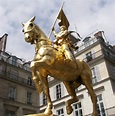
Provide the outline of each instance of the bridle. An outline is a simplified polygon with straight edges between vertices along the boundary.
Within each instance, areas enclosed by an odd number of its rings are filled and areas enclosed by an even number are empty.
[[[36,25],[34,24],[32,28],[24,32],[24,34],[31,32],[33,36],[34,35],[37,35],[39,38],[41,35],[41,34],[37,32],[37,28],[38,29]],[[39,40],[35,39],[36,40],[38,41],[36,42],[47,41],[49,44],[49,41],[52,45],[52,42],[48,40],[42,39]],[[35,32],[33,31],[35,28]]]
[[[32,30],[36,27],[35,24],[32,28],[32,29],[25,31],[24,34],[28,33],[34,31]]]

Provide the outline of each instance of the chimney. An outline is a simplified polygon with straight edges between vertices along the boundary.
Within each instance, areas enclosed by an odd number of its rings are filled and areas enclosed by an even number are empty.
[[[6,47],[7,38],[8,34],[6,33],[1,37],[0,38],[0,49],[1,51],[5,51]]]

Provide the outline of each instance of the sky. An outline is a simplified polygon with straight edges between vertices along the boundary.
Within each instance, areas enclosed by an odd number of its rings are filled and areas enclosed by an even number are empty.
[[[48,37],[51,30],[51,28],[56,18],[60,8],[62,6],[63,0],[0,0],[0,19],[1,17],[0,24],[0,37],[1,37],[6,33],[8,34],[6,52],[10,53],[18,57],[27,60],[25,61],[30,61],[33,59],[35,52],[34,47],[35,46],[25,42],[23,33],[22,32],[23,27],[21,23],[23,22],[24,23],[28,21],[31,17],[36,16],[35,22],[43,31]],[[90,34],[95,32],[96,31],[104,31],[106,39],[108,40],[110,44],[114,45],[115,43],[115,0],[65,0],[65,5],[64,3],[63,9],[69,21],[70,25],[69,30],[75,30],[79,33],[82,38],[84,38]]]

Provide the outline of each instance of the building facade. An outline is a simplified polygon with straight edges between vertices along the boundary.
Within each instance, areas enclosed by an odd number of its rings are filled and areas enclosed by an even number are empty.
[[[35,89],[35,87],[31,79],[31,72],[29,67],[29,63],[28,63],[23,60],[4,51],[0,51],[0,116],[22,116],[25,114],[32,114],[37,112],[38,108],[38,95]]]
[[[115,46],[110,45],[106,40],[104,36],[104,32],[102,31],[100,31],[96,33],[87,37],[81,42],[78,43],[79,47],[79,48],[75,53],[76,59],[81,59],[87,62],[89,65],[92,72],[92,81],[94,90],[97,96],[98,114],[100,116],[115,116]],[[59,116],[67,116],[65,104],[65,100],[66,102],[70,97],[67,92],[62,82],[51,77],[49,77],[48,80],[49,80],[50,92],[51,98],[53,102],[54,107],[53,110],[54,114],[56,114]],[[73,113],[69,115],[71,116],[91,116],[92,110],[92,104],[89,93],[88,92],[85,86],[81,85],[77,90],[76,88],[76,93],[79,99],[79,102],[73,104]],[[45,110],[46,106],[46,98],[43,92],[40,96],[40,105],[39,103],[40,112],[42,112]]]

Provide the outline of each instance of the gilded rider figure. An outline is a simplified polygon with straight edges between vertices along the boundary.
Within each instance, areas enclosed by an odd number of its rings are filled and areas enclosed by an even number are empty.
[[[60,26],[60,32],[58,33],[56,33],[53,27],[52,30],[54,34],[54,35],[56,38],[53,43],[57,45],[57,46],[61,46],[63,50],[64,54],[66,58],[66,61],[69,61],[67,62],[71,61],[75,61],[74,55],[73,54],[71,50],[72,43],[71,45],[71,43],[68,39],[68,35],[69,33],[66,27],[67,26],[62,26],[64,25]]]

